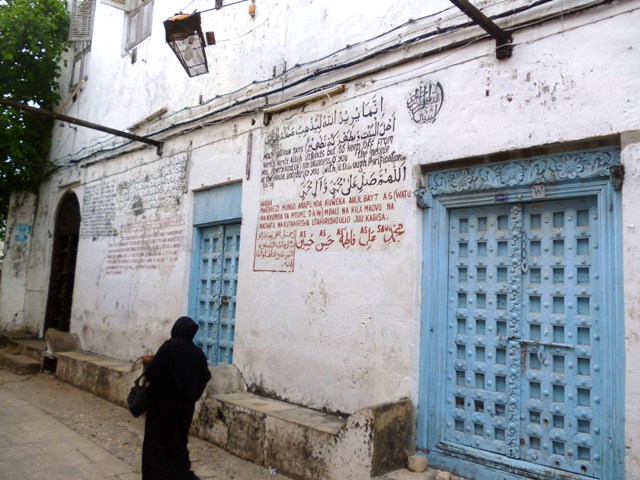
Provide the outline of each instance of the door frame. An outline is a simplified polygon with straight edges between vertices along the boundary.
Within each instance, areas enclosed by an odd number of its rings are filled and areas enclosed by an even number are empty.
[[[242,228],[242,215],[241,211],[242,193],[242,182],[235,182],[194,191],[193,226],[191,253],[188,301],[187,311],[190,317],[197,321],[197,296],[199,280],[198,276],[200,260],[199,254],[202,237],[202,229],[213,226],[239,224]]]
[[[198,323],[197,313],[198,309],[198,287],[200,280],[200,271],[201,259],[199,253],[203,230],[212,227],[224,227],[236,225],[240,226],[241,231],[241,223],[239,219],[235,221],[223,222],[218,222],[202,225],[195,226],[193,236],[194,245],[191,262],[191,272],[188,315]],[[217,365],[222,363],[218,361],[219,351],[219,345],[215,352],[215,358],[208,359],[210,365]],[[237,284],[236,286],[236,299],[237,297]],[[222,240],[224,243],[224,234]],[[234,326],[235,324],[235,316],[234,318]],[[224,253],[224,245],[223,250]]]
[[[609,147],[595,150],[564,153],[432,173],[427,176],[427,187],[418,197],[423,209],[423,243],[422,304],[418,395],[417,450],[428,456],[430,464],[448,469],[460,475],[481,480],[529,478],[556,478],[541,473],[544,468],[529,463],[484,451],[478,456],[469,455],[467,449],[444,443],[445,384],[429,374],[441,372],[446,364],[446,325],[437,319],[447,319],[447,302],[442,302],[442,293],[429,285],[447,285],[448,255],[442,255],[448,249],[449,209],[467,207],[566,199],[590,196],[597,197],[598,215],[601,222],[602,242],[599,246],[601,269],[602,297],[610,300],[601,304],[602,319],[611,319],[611,324],[602,324],[602,332],[609,334],[602,337],[602,392],[601,405],[603,416],[601,433],[603,447],[601,466],[601,479],[615,479],[624,477],[624,397],[625,369],[618,366],[625,364],[622,256],[622,220],[621,193],[614,189],[610,177],[612,168],[620,164],[619,148]],[[544,198],[534,197],[532,186],[544,185]],[[563,479],[584,479],[588,477],[560,471]]]

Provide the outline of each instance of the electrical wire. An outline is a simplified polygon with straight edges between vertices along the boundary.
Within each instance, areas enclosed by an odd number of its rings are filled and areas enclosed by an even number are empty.
[[[219,10],[223,8],[235,5],[240,3],[244,3],[251,0],[237,0],[237,1],[227,4],[223,4],[222,3],[220,7],[215,7],[208,9],[202,10],[198,13],[202,13],[211,11],[215,10]],[[179,14],[182,14],[186,8],[193,4],[196,0],[192,0],[191,2],[181,9],[180,8]]]
[[[184,7],[179,10],[179,12],[180,14],[184,12],[184,10],[194,3],[194,2],[198,0],[193,0],[190,2]]]
[[[443,28],[436,27],[435,32],[432,25],[427,26],[423,29],[431,28],[426,34],[415,36],[403,42],[397,43],[386,48],[379,49],[365,57],[355,57],[351,59],[351,65],[344,62],[340,65],[329,67],[329,71],[334,71],[342,67],[346,68],[352,65],[359,61],[363,62],[374,58],[385,53],[394,48],[402,48],[435,35],[445,35],[457,31],[461,28],[475,24],[465,15],[456,9],[459,14],[453,16],[447,21],[451,21],[458,18],[464,18],[465,22],[451,27]],[[387,31],[363,41],[352,44],[310,62],[295,65],[295,68],[300,68],[314,63],[316,64],[331,57],[360,45],[376,40],[407,26],[423,20],[438,16],[454,8],[453,6],[438,12],[421,17],[415,20],[409,20]],[[540,0],[532,4],[516,9],[509,10],[510,14],[517,14],[537,7],[554,0]],[[289,82],[288,87],[294,86],[307,80],[324,74],[323,70],[317,70],[310,76],[303,76],[299,81]],[[232,95],[246,89],[249,86],[258,83],[263,83],[267,81],[257,82],[255,81],[250,84],[244,86],[232,92],[229,92],[225,95]],[[202,103],[205,105],[220,97],[219,95]],[[503,14],[492,16],[492,19],[506,16]],[[270,92],[269,94],[278,93],[280,90]],[[508,0],[503,0],[502,4]]]
[[[200,11],[200,13],[208,12],[211,11],[215,10],[219,10],[222,8],[223,8],[246,2],[251,0],[237,0],[237,1],[227,4],[223,4],[219,7],[217,8],[215,7],[208,9]]]
[[[362,58],[357,62],[346,62],[324,69],[317,70],[306,76],[294,82],[242,100],[237,100],[231,104],[206,113],[196,118],[192,118],[169,126],[154,132],[149,133],[149,136],[154,135],[160,135],[169,131],[201,121],[205,119],[225,112],[232,108],[291,88],[310,79],[316,79],[320,76],[350,67],[357,63],[361,63],[391,50],[383,49]],[[178,136],[187,134],[197,129],[202,128],[233,119],[243,117],[249,114],[257,113],[261,108],[253,108],[241,112],[237,114],[215,119],[211,121],[198,124],[194,126],[175,133],[163,138],[163,141],[167,141]],[[481,40],[485,40],[487,36],[479,36],[466,43],[462,44],[443,57],[439,58],[433,62],[422,64],[414,69],[397,74],[381,78],[380,80],[384,80],[416,71],[440,62],[454,54],[461,49],[466,47],[471,44]],[[639,9],[640,7],[636,7],[610,16],[599,18],[589,22],[567,29],[569,31],[590,24],[594,24],[625,14],[631,13]],[[84,147],[77,152],[60,157],[54,161],[56,162],[75,157],[110,140],[112,138]],[[534,42],[563,32],[555,32],[532,39],[525,42],[515,43],[512,45],[517,45]],[[535,24],[539,24],[542,20],[538,20],[530,22],[524,23],[509,30],[513,31],[527,27]],[[129,141],[111,148],[101,150],[99,153],[113,151],[123,148],[133,142]],[[391,48],[402,48],[418,41],[415,37]],[[250,86],[259,82],[253,82],[225,95],[226,97],[243,90]],[[96,153],[91,153],[83,157],[75,158],[74,162],[80,162],[94,155]],[[444,33],[445,35],[456,31],[463,27],[459,25],[454,28],[450,26],[448,31]],[[429,37],[439,33],[443,34],[442,30],[435,33],[430,32],[419,37],[422,39]],[[531,8],[547,3],[552,0],[542,0],[531,5]],[[601,5],[609,0],[603,0],[584,8],[590,8]],[[185,108],[172,114],[168,118],[172,117],[184,111],[190,110],[193,107],[185,107]],[[218,95],[204,104],[209,103],[217,98],[222,98]],[[382,69],[388,69],[388,66],[383,66]],[[380,34],[372,38],[380,38]],[[411,22],[405,22],[405,26]],[[368,72],[360,75],[368,75]],[[330,55],[322,58],[329,58]],[[560,13],[564,16],[564,11]],[[399,27],[395,27],[392,31]]]
[[[362,41],[347,45],[347,46],[332,52],[322,57],[320,57],[308,62],[296,63],[293,68],[302,68],[309,65],[323,61],[341,53],[352,49],[357,46],[365,44],[383,37],[392,33],[399,29],[436,16],[440,15],[445,12],[453,9],[455,7],[449,7],[447,9],[415,19],[411,19],[387,31]],[[271,80],[264,80],[260,81],[254,81],[224,95],[232,95],[246,89],[250,86],[259,83],[269,82]],[[202,105],[205,105],[218,98],[220,98],[220,94],[208,100],[203,102]],[[460,13],[459,15],[454,15],[452,18],[464,17],[464,14]],[[230,40],[243,37],[234,37],[228,40]],[[424,29],[431,27],[429,26],[425,26]],[[255,28],[258,28],[264,24],[262,24]],[[179,113],[179,111],[174,113]]]
[[[244,33],[240,35],[226,39],[216,40],[216,43],[224,43],[239,39],[254,33],[268,23],[270,17],[274,10],[275,10],[276,6],[275,5],[265,17],[264,21],[258,25]]]

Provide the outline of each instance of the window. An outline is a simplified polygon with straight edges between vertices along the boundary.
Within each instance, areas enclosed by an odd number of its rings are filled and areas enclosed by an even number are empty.
[[[145,39],[151,35],[153,11],[153,0],[131,0],[128,18],[126,45],[127,50],[132,49]]]
[[[83,41],[90,41],[91,37],[96,4],[95,0],[73,0],[72,7],[71,21],[69,35],[69,40],[74,42]]]
[[[73,42],[73,49],[74,55],[70,82],[69,87],[70,92],[83,80],[87,80],[88,76],[88,69],[91,45],[91,41],[79,41],[77,42]]]
[[[89,57],[91,45],[92,32],[95,14],[96,0],[72,0],[72,10],[69,34],[69,39],[73,47],[73,56],[71,73],[71,77],[69,83],[69,92],[73,92],[82,80],[86,80],[88,76]]]

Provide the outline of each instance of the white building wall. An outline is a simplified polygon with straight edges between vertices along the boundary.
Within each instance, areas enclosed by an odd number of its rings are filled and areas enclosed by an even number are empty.
[[[26,274],[33,241],[33,223],[37,200],[36,195],[25,193],[12,193],[10,201],[10,212],[7,219],[4,250],[5,254],[2,263],[2,287],[0,291],[0,327],[8,331],[32,327],[25,320]]]
[[[463,22],[464,17],[446,2],[347,2],[343,5],[320,2],[258,2],[256,18],[250,19],[244,5],[203,13],[204,30],[214,30],[219,44],[208,48],[210,74],[189,79],[165,43],[161,21],[173,15],[175,7],[159,2],[154,6],[153,35],[138,47],[136,63],[121,47],[123,13],[98,2],[89,80],[67,114],[122,130],[162,107],[169,109],[163,118],[135,133],[165,137],[164,154],[157,158],[154,148],[123,145],[123,141],[88,129],[55,128],[52,160],[77,165],[62,170],[43,186],[34,236],[37,253],[30,263],[27,323],[37,324],[45,306],[50,258],[47,247],[56,205],[69,179],[80,181],[73,188],[80,201],[83,218],[71,325],[86,349],[128,359],[153,351],[167,335],[173,319],[187,311],[192,245],[193,191],[243,180],[241,248],[234,361],[249,384],[296,403],[350,413],[367,405],[408,397],[418,402],[418,349],[422,314],[421,289],[438,287],[422,284],[422,216],[411,193],[422,184],[421,165],[604,137],[640,129],[638,93],[640,4],[636,1],[616,2],[515,32],[513,57],[500,61],[494,57],[495,41],[479,40],[467,30],[447,33],[343,70],[329,71],[294,88],[242,103],[247,99],[303,78],[324,65],[336,65],[438,25]],[[292,232],[294,227],[268,227],[269,205],[295,204],[294,210],[314,219],[300,201],[327,200],[334,196],[326,192],[301,197],[302,178],[269,181],[263,171],[268,160],[294,161],[285,151],[303,147],[305,154],[321,149],[359,143],[362,150],[378,148],[377,140],[392,137],[387,146],[399,159],[386,165],[345,168],[357,184],[349,194],[337,195],[356,205],[378,205],[386,219],[359,222],[349,208],[350,220],[328,225],[331,244],[321,225],[308,227],[315,239],[277,259],[258,253],[266,234]],[[640,393],[634,372],[638,354],[634,300],[637,296],[633,273],[636,264],[634,146],[629,144],[622,153],[628,176],[624,187],[625,317],[627,328],[627,479],[640,476],[639,454],[640,422],[633,408]],[[274,114],[267,126],[259,109],[294,95],[344,82],[347,92],[315,101],[306,107]],[[440,85],[445,97],[431,123],[415,123],[407,106],[419,87]],[[121,254],[128,229],[148,225],[133,236],[142,243],[132,248],[139,268],[119,270],[113,255]],[[401,59],[455,41],[462,42],[457,48],[402,64]],[[164,231],[177,246],[157,254],[153,248]],[[308,177],[336,182],[342,173],[318,171]],[[339,240],[339,228],[353,232],[357,243],[349,246]],[[379,39],[375,36],[411,19],[423,18]],[[396,175],[393,182],[364,185],[362,180]],[[544,7],[548,11],[590,3],[578,1]],[[92,216],[90,208],[112,215],[107,223]],[[136,190],[143,204],[139,212],[127,190]],[[365,146],[367,132],[375,132],[376,145]],[[211,8],[210,2],[196,2],[189,10]],[[394,60],[397,67],[366,73]],[[352,166],[358,154],[347,151],[347,164]],[[487,9],[501,10],[500,2],[486,2]],[[88,192],[102,196],[97,204],[89,201]],[[157,258],[158,269],[145,262],[147,257]],[[533,20],[539,11],[521,17],[520,21]],[[373,227],[375,241],[361,227]],[[390,227],[398,236],[385,242]]]
[[[638,451],[640,440],[640,417],[636,406],[640,398],[640,380],[637,367],[639,355],[638,350],[640,343],[640,325],[638,313],[638,293],[636,289],[638,282],[638,269],[634,267],[640,260],[640,253],[638,249],[637,232],[639,217],[637,208],[628,207],[624,209],[623,215],[624,273],[626,357],[627,361],[625,371],[626,382],[625,413],[625,429],[627,450],[626,473],[626,478],[635,478],[640,476],[640,455]],[[623,203],[629,206],[637,202],[637,192],[640,191],[638,168],[640,157],[640,132],[635,131],[622,136],[622,158],[625,169],[625,187],[623,191]]]

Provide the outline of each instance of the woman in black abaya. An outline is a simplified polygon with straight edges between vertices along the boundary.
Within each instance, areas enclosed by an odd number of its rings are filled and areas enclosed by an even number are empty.
[[[199,326],[190,317],[180,317],[175,323],[171,331],[171,338],[161,346],[145,371],[146,381],[150,383],[148,390],[150,403],[146,416],[145,430],[142,454],[142,480],[190,480],[199,478],[192,472],[187,444],[189,429],[193,417],[195,404],[202,394],[208,381],[211,377],[204,352],[192,342]]]

